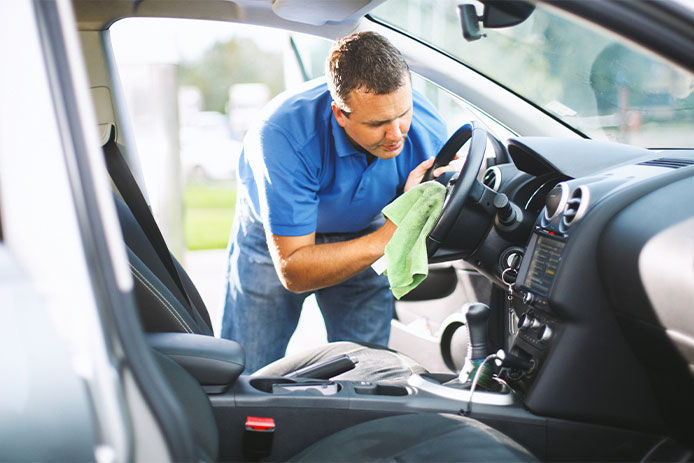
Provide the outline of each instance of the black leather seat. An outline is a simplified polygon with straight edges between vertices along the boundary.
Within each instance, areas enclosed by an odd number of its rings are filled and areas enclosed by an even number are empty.
[[[414,413],[383,418],[365,422],[345,429],[319,441],[289,460],[299,462],[346,462],[369,461],[417,462],[483,462],[536,461],[535,457],[512,439],[476,420],[452,414],[428,413]]]

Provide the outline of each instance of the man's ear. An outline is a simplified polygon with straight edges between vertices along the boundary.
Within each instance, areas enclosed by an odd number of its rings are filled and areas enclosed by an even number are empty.
[[[341,110],[335,102],[333,101],[331,105],[331,108],[335,118],[337,122],[340,126],[344,128],[346,123],[346,119],[347,117]]]

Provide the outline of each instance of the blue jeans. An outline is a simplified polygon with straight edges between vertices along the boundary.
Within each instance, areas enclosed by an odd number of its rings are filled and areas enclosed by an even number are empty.
[[[286,348],[297,325],[304,300],[311,292],[296,294],[285,289],[280,282],[269,254],[263,225],[243,213],[243,205],[239,203],[229,243],[221,337],[239,342],[246,351],[246,373],[251,373],[285,355]],[[369,268],[340,284],[315,291],[316,299],[323,316],[329,341],[347,341],[366,342],[387,346],[394,303],[387,279],[384,275],[378,275]],[[353,239],[372,230],[357,233],[333,234],[316,234],[316,243],[336,242]]]

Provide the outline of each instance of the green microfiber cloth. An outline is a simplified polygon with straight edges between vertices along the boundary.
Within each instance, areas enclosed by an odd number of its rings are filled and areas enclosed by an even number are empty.
[[[382,211],[384,215],[398,226],[393,236],[385,248],[386,271],[392,292],[396,299],[399,299],[420,284],[428,274],[428,259],[425,240],[438,218],[442,209],[446,190],[443,185],[435,181],[428,181],[411,189],[386,206]]]

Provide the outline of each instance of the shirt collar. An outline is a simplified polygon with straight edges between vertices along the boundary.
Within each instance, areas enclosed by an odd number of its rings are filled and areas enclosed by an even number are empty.
[[[358,154],[364,155],[363,153],[353,146],[349,140],[344,130],[337,122],[333,114],[330,114],[330,122],[331,130],[335,144],[336,152],[337,156],[342,157]]]

